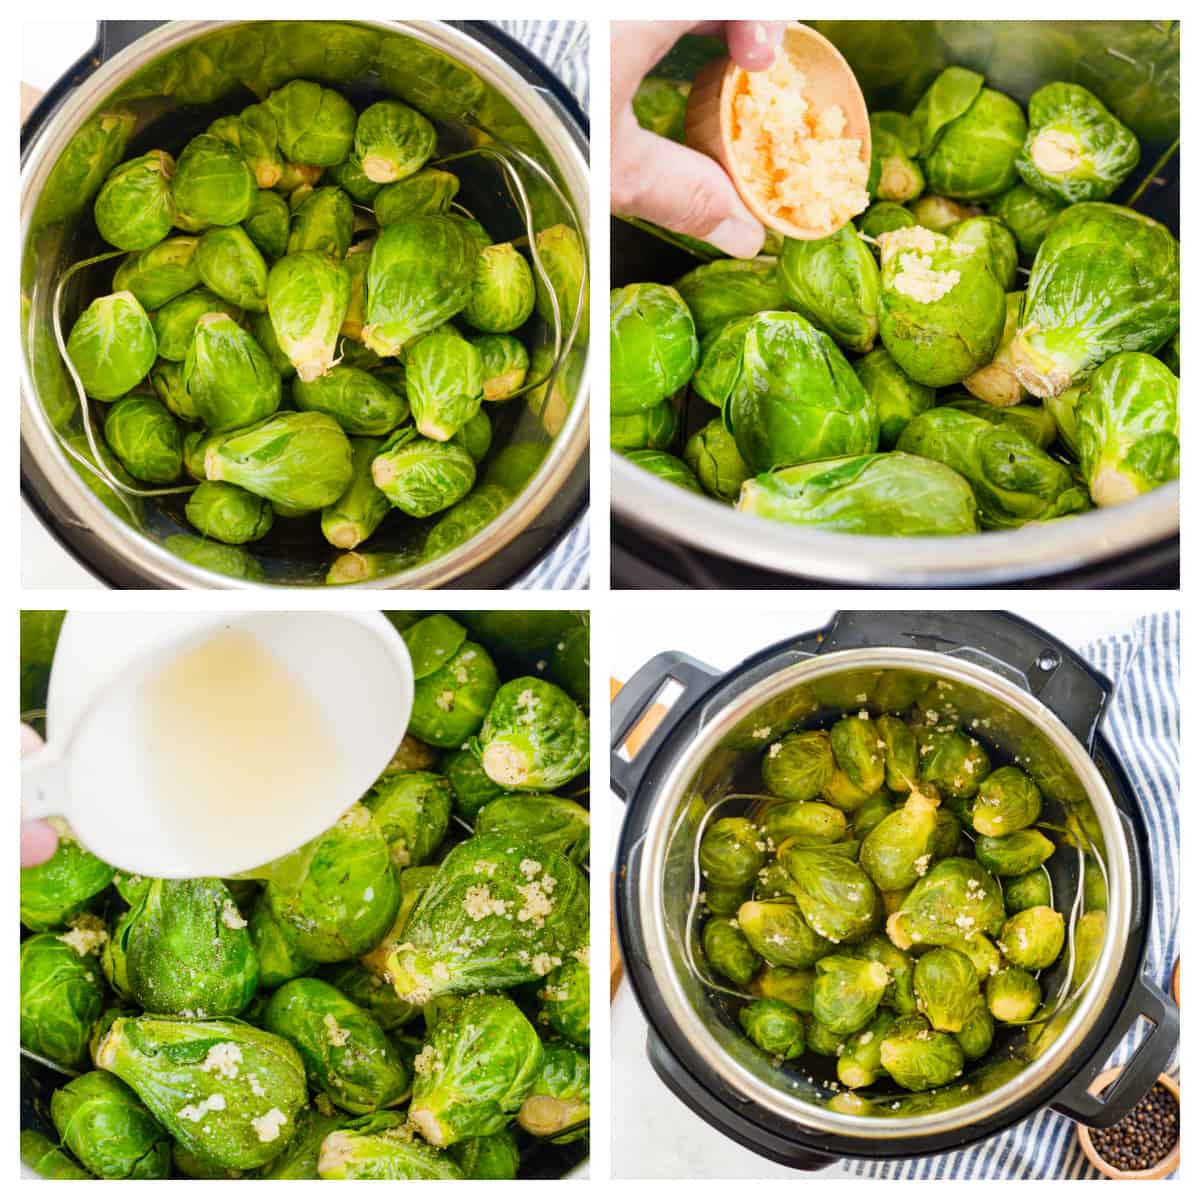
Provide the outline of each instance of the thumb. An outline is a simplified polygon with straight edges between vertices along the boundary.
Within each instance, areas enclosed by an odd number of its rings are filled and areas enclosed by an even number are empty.
[[[764,241],[764,228],[744,205],[727,175],[715,161],[697,152],[641,129],[630,112],[615,131],[612,149],[612,210],[621,215],[639,217],[681,234],[699,238],[738,258],[751,258],[760,252]]]

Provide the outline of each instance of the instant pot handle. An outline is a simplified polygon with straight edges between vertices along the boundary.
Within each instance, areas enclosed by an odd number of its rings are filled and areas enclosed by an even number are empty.
[[[746,1120],[729,1104],[722,1103],[689,1075],[652,1028],[647,1035],[647,1054],[657,1076],[679,1101],[703,1121],[725,1136],[747,1149],[769,1160],[799,1171],[818,1171],[837,1163],[836,1158],[808,1150],[764,1127]]]
[[[1179,1010],[1155,983],[1139,975],[1120,1015],[1099,1049],[1086,1066],[1052,1103],[1055,1110],[1089,1127],[1102,1128],[1115,1124],[1127,1116],[1150,1090],[1171,1059],[1179,1040]],[[1108,1058],[1115,1048],[1138,1023],[1142,1017],[1153,1023],[1153,1028],[1135,1050],[1132,1058],[1122,1066],[1121,1073],[1102,1095],[1096,1096],[1087,1089],[1105,1067]]]
[[[1031,623],[1011,613],[999,611],[839,611],[832,620],[819,652],[855,648],[883,646],[910,647],[959,657],[1002,670],[1048,707],[1090,752],[1113,691],[1112,681],[1089,665],[1081,656]]]
[[[668,735],[698,696],[709,688],[720,675],[718,671],[685,654],[677,652],[663,652],[650,659],[621,688],[611,705],[610,758],[611,788],[623,802],[637,791],[647,767]],[[664,687],[673,681],[683,689],[633,758],[625,758],[620,751],[637,723]]]

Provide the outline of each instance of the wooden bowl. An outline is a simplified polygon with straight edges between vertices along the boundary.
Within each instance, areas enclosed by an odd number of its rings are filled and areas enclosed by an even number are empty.
[[[1118,1169],[1101,1157],[1093,1143],[1090,1128],[1078,1122],[1076,1126],[1078,1140],[1087,1158],[1096,1169],[1107,1177],[1116,1180],[1151,1180],[1164,1178],[1179,1167],[1181,1153],[1181,1142],[1177,1141],[1173,1149],[1157,1163],[1147,1170],[1126,1172]],[[1097,1096],[1122,1073],[1124,1067],[1115,1067],[1101,1073],[1090,1085],[1089,1092]],[[1181,1108],[1180,1085],[1175,1079],[1165,1073],[1159,1075],[1157,1082],[1171,1093]]]
[[[715,159],[726,170],[746,207],[763,225],[795,240],[815,240],[834,234],[841,225],[818,229],[797,225],[769,211],[741,176],[733,152],[734,106],[735,93],[746,72],[727,57],[708,64],[698,74],[690,94],[685,119],[685,138],[688,145]],[[860,159],[869,169],[871,153],[871,136],[866,103],[850,65],[830,41],[809,27],[796,23],[787,25],[780,53],[786,53],[806,77],[805,96],[819,112],[837,105],[847,117],[843,137],[860,140]]]

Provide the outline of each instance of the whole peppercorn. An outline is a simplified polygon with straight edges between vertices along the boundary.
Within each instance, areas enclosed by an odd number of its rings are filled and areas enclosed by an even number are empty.
[[[1091,1131],[1091,1140],[1098,1154],[1113,1167],[1123,1172],[1147,1171],[1170,1153],[1179,1140],[1180,1130],[1179,1104],[1173,1095],[1161,1084],[1155,1084],[1128,1116],[1114,1126]]]

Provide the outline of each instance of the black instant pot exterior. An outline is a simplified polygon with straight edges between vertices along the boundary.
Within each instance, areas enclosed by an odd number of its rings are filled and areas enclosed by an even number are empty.
[[[1146,879],[1150,859],[1148,839],[1132,785],[1100,729],[1113,685],[1069,648],[1012,613],[984,612],[840,612],[825,628],[773,645],[723,674],[682,653],[657,655],[626,683],[612,704],[610,763],[613,789],[628,806],[618,845],[614,884],[614,912],[626,972],[649,1027],[646,1052],[661,1081],[693,1112],[724,1135],[765,1158],[799,1170],[820,1170],[842,1157],[893,1159],[946,1153],[986,1139],[1048,1105],[1068,1117],[1096,1127],[1111,1125],[1126,1116],[1168,1063],[1178,1042],[1178,1010],[1154,983],[1143,977],[1150,916]],[[778,672],[796,650],[810,654],[878,646],[903,647],[948,654],[965,646],[1022,674],[1033,692],[1090,752],[1116,804],[1126,836],[1133,883],[1130,934],[1107,1005],[1078,1050],[1059,1071],[1030,1085],[1019,1102],[994,1119],[946,1134],[905,1139],[902,1155],[885,1142],[842,1137],[783,1120],[736,1094],[706,1066],[668,1014],[643,946],[638,900],[639,849],[676,748],[688,745],[700,735],[703,712],[719,711],[754,684]],[[1117,1045],[1143,1017],[1154,1025],[1102,1102],[1086,1090]],[[682,693],[632,761],[616,753],[665,683],[671,679],[684,688]]]

